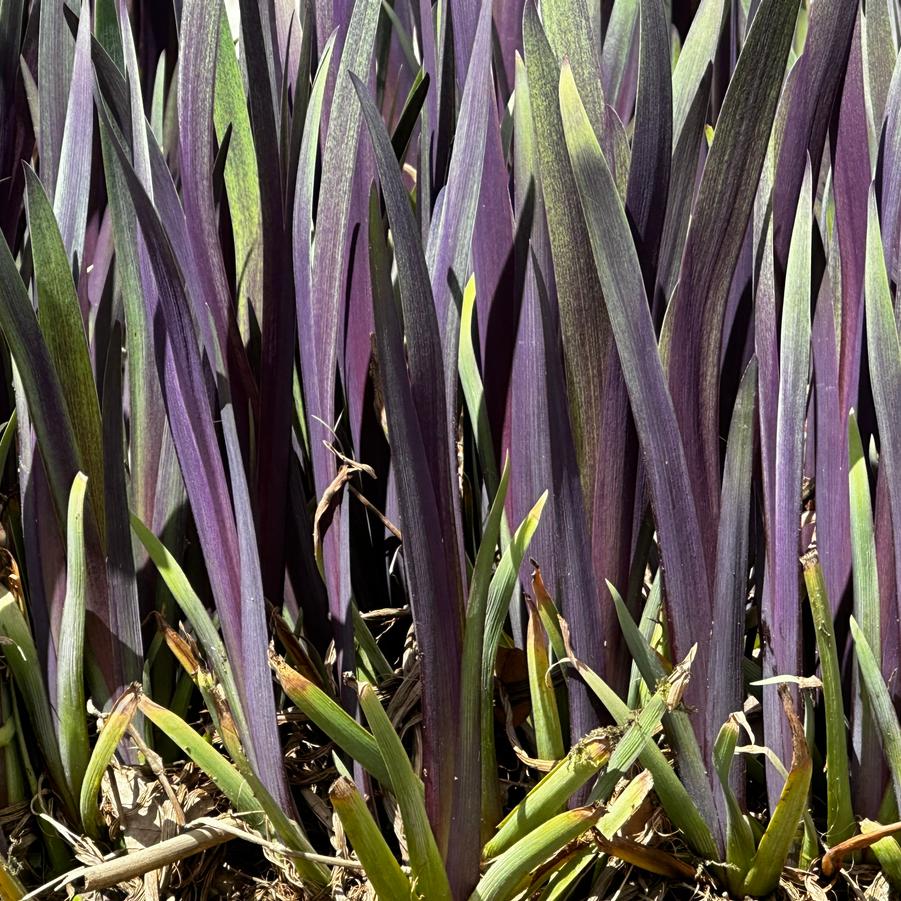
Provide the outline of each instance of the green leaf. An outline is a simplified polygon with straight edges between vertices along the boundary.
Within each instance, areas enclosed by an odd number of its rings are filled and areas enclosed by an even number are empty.
[[[404,901],[413,897],[412,886],[399,865],[360,793],[350,780],[342,777],[335,782],[329,792],[329,798],[358,858],[363,866],[367,878],[375,891],[376,897]]]
[[[115,270],[120,290],[125,323],[125,342],[129,408],[130,503],[137,515],[151,524],[178,521],[176,511],[183,503],[180,471],[176,465],[155,362],[152,335],[152,324],[148,323],[140,265],[141,254],[146,256],[128,186],[118,163],[109,130],[100,127],[100,140],[108,205],[115,248]],[[131,107],[132,155],[137,172],[148,192],[152,196],[148,141],[153,139],[146,126],[136,52],[127,10],[122,7],[120,25]],[[166,60],[161,56],[157,70],[160,87]],[[143,554],[134,560],[138,569],[147,561]]]
[[[775,890],[778,885],[782,870],[793,845],[807,807],[812,771],[812,763],[803,728],[794,710],[790,696],[786,690],[782,699],[791,730],[793,752],[791,769],[782,789],[782,793],[760,842],[743,887],[743,893],[758,896],[766,895]]]
[[[587,109],[590,120],[597,135],[603,135],[606,122],[606,103],[601,79],[602,63],[601,41],[592,21],[587,0],[544,0],[541,4],[542,19],[547,38],[558,64],[568,59]],[[528,55],[536,50],[525,43],[527,66],[531,63]],[[525,18],[530,20],[532,7],[530,3],[526,9]]]
[[[665,811],[675,826],[681,830],[690,846],[699,854],[708,859],[718,859],[719,853],[709,827],[700,813],[693,798],[688,792],[657,745],[648,741],[639,757],[642,766],[651,771],[656,792]],[[602,678],[589,667],[570,653],[567,659],[609,712],[619,726],[626,725],[635,714]]]
[[[120,70],[124,70],[124,61],[122,43],[116,6],[116,0],[95,0],[94,11],[94,29],[97,39]]]
[[[86,832],[95,839],[100,837],[99,822],[99,805],[98,798],[104,773],[132,721],[137,710],[141,687],[133,685],[123,691],[103,720],[103,727],[92,750],[81,785],[79,805],[82,825]]]
[[[175,558],[156,536],[132,512],[131,517],[132,529],[146,550],[173,597],[192,628],[213,670],[221,683],[232,713],[243,723],[243,713],[231,665],[226,654],[224,642],[206,607],[196,593]]]
[[[237,813],[244,815],[248,822],[258,831],[265,834],[265,821],[251,787],[235,767],[194,729],[178,716],[166,708],[155,703],[145,696],[139,698],[139,711],[170,739],[209,777],[232,804]]]
[[[486,845],[485,856],[493,856],[503,851],[564,806],[573,794],[606,763],[606,770],[589,797],[590,801],[606,802],[619,781],[645,749],[653,744],[654,733],[659,729],[661,718],[670,705],[668,699],[676,679],[686,675],[684,666],[674,669],[672,679],[662,680],[643,709],[624,723],[622,733],[618,738],[609,730],[599,730],[580,741],[560,763],[543,778],[502,822],[496,836]]]
[[[537,527],[548,495],[545,491],[524,519],[504,553],[490,583],[486,610],[481,668],[481,689],[482,693],[481,712],[481,761],[483,805],[483,825],[494,826],[500,817],[500,804],[498,796],[497,769],[494,735],[494,666],[504,623],[523,559]]]
[[[613,745],[613,737],[600,730],[595,734],[590,734],[581,740],[507,815],[498,827],[498,831],[484,847],[483,856],[489,858],[498,856],[565,807],[570,797],[600,770],[609,761]]]
[[[822,675],[826,722],[827,833],[825,842],[831,846],[842,842],[853,834],[855,823],[852,805],[847,744],[847,730],[842,696],[840,664],[832,617],[822,569],[814,552],[803,560],[804,577],[814,625]]]
[[[52,717],[49,700],[43,678],[43,670],[30,629],[14,594],[7,589],[0,596],[0,645],[13,679],[27,711],[30,728],[34,734],[48,770],[67,812],[73,822],[77,822],[77,811],[63,765]]]
[[[464,289],[461,313],[458,364],[461,385],[469,417],[474,427],[479,460],[485,474],[486,485],[491,499],[496,495],[499,480],[483,385],[477,362],[475,320],[476,283],[474,274],[468,281]]]
[[[598,781],[589,798],[606,802],[619,781],[645,749],[653,744],[655,734],[659,729],[662,718],[667,711],[671,711],[679,701],[670,701],[670,693],[675,690],[684,691],[684,684],[678,684],[686,677],[695,652],[694,647],[686,660],[674,669],[671,675],[659,683],[643,708],[627,724],[623,735],[617,743],[604,774]]]
[[[378,644],[370,629],[368,624],[361,614],[355,600],[351,599],[354,636],[359,665],[363,665],[372,676],[379,680],[390,677],[394,671]]]
[[[255,794],[251,785],[241,772],[182,719],[171,711],[142,696],[139,702],[139,709],[148,719],[180,748],[216,785],[228,799],[239,814],[265,838],[268,834],[267,820],[261,810],[262,802]],[[310,885],[323,886],[329,882],[328,872],[320,865],[300,859],[294,862]],[[307,854],[313,849],[305,842],[290,842],[289,847]],[[284,842],[292,836],[284,830],[279,830],[279,838]],[[278,806],[269,798],[266,806],[272,810]]]
[[[555,658],[559,661],[567,656],[560,624],[559,613],[554,602],[550,596],[544,583],[539,566],[532,560],[533,567],[532,578],[533,599],[537,607],[543,625],[548,634]]]
[[[848,418],[849,454],[849,475],[852,576],[854,598],[853,613],[870,647],[881,647],[880,602],[872,505],[867,464],[855,415],[851,413]],[[862,722],[854,724],[860,731],[855,737],[859,759],[874,760],[871,750],[878,754],[878,732],[868,701],[863,695],[860,668],[855,662],[853,673],[853,689],[855,697],[862,697]]]
[[[106,521],[105,516],[101,414],[81,312],[67,256],[52,208],[39,179],[30,166],[25,166],[28,223],[32,241],[39,324],[60,382],[77,444],[79,459],[88,478],[92,512],[97,522],[101,543],[105,548]]]
[[[166,53],[165,48],[160,54],[154,78],[151,102],[151,112],[150,119],[152,126],[152,131],[156,141],[162,147],[165,141],[164,132],[165,125],[166,79]]]
[[[394,795],[400,809],[411,866],[417,878],[417,892],[430,901],[450,901],[451,891],[444,865],[428,819],[418,777],[414,772],[402,743],[376,695],[372,686],[365,682],[360,688],[360,703],[378,746],[385,766],[389,774]]]
[[[282,688],[294,704],[343,751],[359,763],[370,774],[390,790],[392,785],[390,774],[383,762],[376,739],[335,701],[311,681],[288,665],[282,658],[271,653],[270,661]]]
[[[553,879],[550,879],[545,889],[539,897],[539,901],[572,901],[576,897],[573,893],[589,868],[598,863],[597,853],[593,847],[577,852],[560,866],[553,871]]]
[[[457,775],[460,794],[478,795],[481,778],[479,748],[484,735],[484,705],[492,706],[493,698],[484,692],[482,681],[486,620],[496,549],[499,543],[501,527],[511,468],[507,459],[484,529],[472,574],[465,621],[461,667],[460,729],[460,762]],[[484,823],[490,812],[483,803],[479,808],[483,831],[493,825]],[[464,800],[461,796],[455,803],[454,819],[465,819],[465,811],[455,806]],[[460,828],[470,828],[470,823],[456,822]]]
[[[730,715],[729,719],[722,727],[714,745],[714,762],[727,808],[726,839],[726,863],[730,866],[726,871],[726,879],[732,891],[739,891],[756,852],[756,845],[749,821],[742,812],[729,780],[731,766],[740,730],[739,723],[734,715]]]
[[[873,843],[870,847],[883,873],[895,891],[901,891],[901,847],[894,836],[887,836]],[[865,835],[882,828],[880,824],[864,818],[860,823],[861,831]]]
[[[558,760],[563,756],[563,737],[555,690],[550,678],[550,653],[549,639],[535,604],[529,599],[526,647],[532,714],[538,756],[545,759]]]
[[[619,592],[608,581],[607,586],[613,600],[622,632],[631,656],[649,690],[653,690],[657,684],[668,676],[659,656],[634,622]],[[664,716],[664,726],[678,756],[681,772],[684,780],[686,771],[694,773],[694,784],[704,779],[705,767],[700,748],[690,719],[683,709],[675,709]]]
[[[673,126],[674,145],[678,140],[688,116],[691,106],[708,66],[713,62],[723,27],[726,8],[726,0],[702,0],[678,57],[673,74]]]
[[[236,725],[226,702],[219,696],[214,695],[215,717],[217,721],[217,732],[240,774],[246,781],[278,838],[287,848],[302,855],[294,862],[301,877],[316,885],[326,884],[329,875],[325,869],[303,856],[315,853],[301,825],[289,817],[257,775],[243,749]]]
[[[896,800],[901,799],[901,730],[892,700],[882,674],[881,669],[872,649],[853,615],[850,619],[851,634],[854,642],[857,661],[870,710],[878,726],[881,735],[883,752],[888,765],[894,787]]]
[[[623,96],[624,86],[629,74],[628,69],[635,47],[639,17],[640,0],[619,0],[612,9],[604,38],[602,57],[602,72],[610,106],[621,111],[624,100],[628,99]]]
[[[661,628],[662,602],[662,573],[658,570],[653,579],[641,616],[638,632],[644,639],[640,647],[650,649],[657,658],[655,646],[659,641]],[[629,692],[627,700],[628,706],[633,708],[639,706],[640,697],[651,683],[645,681],[642,671],[637,662],[636,654],[630,648],[631,666]],[[621,628],[625,635],[630,623],[634,625],[630,612],[625,624],[620,611],[620,605],[614,604]],[[650,678],[653,670],[645,665],[645,670]],[[628,609],[624,603],[621,608],[628,614]],[[641,573],[642,582],[645,574]],[[657,665],[661,664],[658,658]]]
[[[653,787],[653,779],[649,770],[645,769],[630,781],[606,807],[606,811],[597,824],[598,830],[608,839],[613,838],[616,834],[634,815],[640,808]]]
[[[86,703],[84,686],[85,628],[87,582],[87,564],[84,535],[84,502],[88,479],[83,473],[77,473],[70,494],[67,525],[66,591],[59,634],[64,637],[58,651],[57,674],[57,697],[60,750],[63,766],[73,798],[79,797],[90,753],[88,740]]]
[[[221,142],[230,125],[231,129],[224,174],[234,241],[235,266],[238,288],[238,319],[245,342],[248,338],[249,308],[253,309],[258,327],[262,326],[262,230],[261,207],[257,162],[250,119],[239,66],[224,4],[221,8],[218,51],[216,57],[214,120],[217,136]]]
[[[493,862],[470,897],[470,901],[503,901],[514,897],[522,888],[524,882],[534,870],[568,844],[594,825],[600,817],[600,808],[584,807],[565,812],[540,825],[506,851]]]
[[[891,80],[898,54],[893,29],[894,5],[888,0],[867,0],[865,20],[866,59],[868,63],[868,87],[873,116],[872,124],[877,135],[881,134]]]
[[[901,522],[901,426],[897,414],[897,403],[901,393],[901,349],[883,247],[875,190],[871,184],[869,199],[866,247],[865,290],[866,328],[870,375],[880,441],[879,476],[887,480],[892,518]],[[901,532],[895,529],[893,537],[896,572],[901,561]]]

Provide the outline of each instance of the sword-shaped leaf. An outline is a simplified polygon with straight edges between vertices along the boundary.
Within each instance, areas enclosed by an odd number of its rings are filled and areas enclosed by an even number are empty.
[[[671,314],[673,318],[669,365],[669,382],[681,431],[696,503],[706,511],[702,525],[705,547],[715,547],[720,487],[719,397],[721,348],[727,302],[734,271],[742,248],[771,133],[797,13],[798,0],[763,0],[738,60],[721,110],[693,212]]]
[[[88,479],[92,509],[103,544],[106,536],[106,510],[104,498],[104,468],[100,409],[81,312],[64,245],[50,204],[37,176],[30,167],[26,167],[26,192],[28,219],[33,249],[38,306],[38,321],[59,378],[78,448],[78,454]]]
[[[649,485],[662,550],[665,581],[676,654],[683,656],[696,640],[689,623],[710,620],[711,609],[704,554],[689,475],[673,405],[666,384],[635,249],[628,223],[608,166],[583,107],[569,65],[563,64],[560,83],[560,100],[565,136],[596,266],[615,339],[637,431],[646,462]],[[698,675],[703,685],[708,664],[708,649],[701,648]]]
[[[881,237],[879,214],[874,190],[871,186],[869,197],[865,290],[866,300],[866,325],[871,384],[879,431],[880,449],[880,483],[884,478],[888,489],[893,524],[901,519],[901,430],[896,411],[897,400],[901,395],[901,350]],[[901,530],[895,528],[893,532],[895,571],[901,574]]]
[[[86,596],[88,579],[85,541],[84,508],[87,480],[83,473],[78,473],[73,482],[69,500],[67,524],[67,546],[66,595],[62,615],[61,633],[64,638],[58,657],[57,690],[61,758],[72,796],[79,797],[89,757],[89,750],[84,682]]]

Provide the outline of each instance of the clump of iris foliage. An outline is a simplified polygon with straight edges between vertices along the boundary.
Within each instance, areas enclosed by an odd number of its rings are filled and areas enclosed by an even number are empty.
[[[629,868],[740,895],[766,896],[784,879],[838,880],[854,867],[901,887],[901,850],[893,835],[901,801],[901,686],[901,358],[896,291],[901,265],[901,79],[898,0],[260,0],[0,0],[0,305],[4,574],[0,605],[0,805],[5,810],[0,881],[6,899],[68,871],[89,844],[101,857],[131,846],[109,817],[109,767],[171,775],[190,759],[242,828],[264,840],[275,869],[310,898],[353,883],[388,899],[600,898]]]

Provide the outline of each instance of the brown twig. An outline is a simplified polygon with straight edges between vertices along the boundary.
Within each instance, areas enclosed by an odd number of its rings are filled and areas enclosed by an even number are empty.
[[[232,832],[208,823],[202,826],[194,827],[181,834],[141,850],[90,866],[78,873],[84,880],[85,891],[95,891],[109,888],[194,855],[231,840],[237,836]]]
[[[822,866],[823,874],[827,877],[832,877],[837,871],[841,869],[845,858],[848,854],[865,849],[882,839],[901,832],[901,821],[885,826],[881,826],[866,833],[861,833],[834,846],[827,851],[822,860]]]
[[[197,854],[236,838],[254,843],[262,847],[271,849],[287,857],[311,859],[329,866],[339,866],[349,869],[358,869],[362,866],[354,860],[291,850],[245,829],[239,821],[229,816],[216,819],[201,819],[182,834],[158,843],[148,848],[75,870],[66,875],[66,885],[82,878],[85,891],[99,890],[111,887]]]
[[[391,522],[384,513],[383,513],[357,489],[354,485],[349,483],[348,487],[350,491],[364,507],[371,511],[382,523],[398,540],[402,541],[402,534],[398,527]]]

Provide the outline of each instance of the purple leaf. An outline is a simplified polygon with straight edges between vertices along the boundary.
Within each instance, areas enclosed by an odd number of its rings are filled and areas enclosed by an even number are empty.
[[[198,269],[199,285],[204,293],[195,300],[207,307],[214,323],[220,349],[224,354],[227,342],[230,296],[218,236],[218,216],[213,196],[212,174],[213,166],[213,108],[220,0],[184,0],[180,27],[181,41],[178,71],[178,105],[180,168],[182,179],[182,200],[189,244]]]
[[[470,272],[471,246],[477,212],[485,152],[489,106],[492,95],[490,59],[491,21],[491,4],[485,3],[482,8],[464,88],[446,187],[440,210],[436,207],[428,243],[427,256],[442,345],[448,350],[445,331],[449,313],[454,304],[452,298],[455,292],[460,294]]]
[[[668,199],[660,245],[657,273],[657,284],[653,308],[653,319],[658,329],[663,318],[663,314],[677,283],[682,255],[699,178],[698,169],[711,84],[711,71],[709,66],[698,87],[673,151]]]
[[[514,227],[507,168],[503,153],[497,110],[491,105],[488,112],[488,123],[479,206],[473,239],[473,267],[476,278],[476,298],[485,400],[494,440],[495,462],[499,468],[502,460],[502,433],[507,406],[513,353],[519,310],[518,286],[514,282],[513,261]]]
[[[494,15],[494,24],[506,83],[512,91],[515,80],[515,57],[517,53],[521,53],[523,48],[522,35],[522,22],[525,0],[507,0],[505,2],[497,4]]]
[[[639,28],[639,5],[646,6],[639,0],[620,0],[613,8],[604,38],[602,58],[602,74],[604,93],[608,103],[615,111],[621,120],[628,121],[634,102],[639,51],[638,44],[634,37]],[[665,16],[664,6],[656,4],[660,19]]]
[[[890,280],[897,284],[901,247],[901,57],[898,57],[888,95],[885,127],[880,148],[879,168],[880,172],[880,205],[883,241]]]
[[[352,76],[372,143],[389,220],[394,239],[395,256],[407,344],[407,357],[411,389],[431,474],[431,481],[443,511],[442,520],[446,529],[455,529],[452,511],[450,455],[446,434],[447,402],[441,365],[442,355],[438,326],[426,263],[412,211],[384,125],[362,82]],[[452,607],[451,623],[462,611]]]
[[[720,453],[719,430],[719,368],[725,308],[734,270],[745,236],[779,98],[783,74],[795,26],[798,0],[764,0],[756,26],[752,26],[724,101],[693,211],[674,302],[669,381],[685,448],[693,490],[698,507],[706,512],[702,522],[705,547],[714,548],[719,515]]]
[[[74,55],[73,45],[64,17],[65,4],[60,1],[40,3],[40,18],[37,72],[40,109],[39,149],[41,177],[49,196],[53,199],[58,178]]]
[[[544,199],[555,281],[569,402],[560,415],[570,418],[582,496],[558,511],[554,500],[549,515],[559,531],[552,538],[567,545],[574,530],[587,534],[594,579],[584,576],[564,591],[556,587],[582,658],[621,691],[625,690],[629,672],[612,605],[601,600],[600,587],[604,578],[624,587],[628,580],[633,530],[635,471],[638,455],[621,366],[614,346],[606,306],[599,302],[601,292],[581,209],[571,201],[578,194],[566,148],[560,112],[558,63],[532,2],[526,5],[523,24],[532,122],[535,129],[535,169]],[[566,29],[575,27],[554,4],[545,10],[549,29],[553,22],[560,45],[577,49],[590,97],[598,101],[599,85],[591,47],[581,47],[582,33],[569,34]],[[572,697],[571,734],[575,740],[598,723],[588,693],[577,688]],[[559,580],[579,564],[583,535],[560,571],[550,567]],[[570,474],[564,449],[554,463],[555,485]],[[555,422],[550,434],[559,434],[560,426]],[[574,485],[566,488],[575,499]],[[559,405],[563,398],[547,401]],[[592,588],[580,590],[590,580]]]
[[[421,626],[417,631],[423,669],[425,760],[431,762],[426,775],[426,804],[439,847],[447,848],[453,797],[456,743],[450,736],[455,734],[459,713],[459,638],[462,609],[451,610],[449,619],[437,602],[459,599],[459,586],[454,586],[455,572],[448,572],[447,547],[452,539],[444,532],[420,423],[406,365],[401,327],[395,307],[390,276],[390,261],[385,247],[377,198],[373,193],[369,234],[378,361],[388,420],[404,543],[404,561],[411,605]]]
[[[535,461],[530,466],[532,480],[549,490],[550,509],[544,515],[549,518],[550,528],[532,551],[537,554],[545,553],[538,561],[548,568],[547,578],[563,615],[571,626],[574,648],[581,660],[600,659],[604,667],[609,669],[603,650],[605,640],[623,656],[622,643],[612,639],[615,627],[609,605],[602,605],[593,565],[582,486],[567,407],[560,330],[557,311],[548,295],[537,260],[533,258],[528,276],[530,287],[524,312],[529,365],[529,385],[538,395],[531,415],[524,423],[523,440],[539,443]],[[570,684],[570,736],[575,742],[599,722],[587,688],[577,681]],[[628,671],[612,674],[620,677]]]
[[[278,39],[280,25],[274,4],[241,1],[242,51],[251,88],[248,92],[260,194],[263,266],[259,414],[256,439],[255,482],[257,503],[258,541],[265,592],[274,603],[281,599],[284,581],[284,529],[287,513],[288,475],[292,406],[291,392],[296,322],[289,276],[289,231],[285,226],[278,123],[279,98],[284,73],[295,70],[286,68],[281,45],[272,46]],[[228,361],[230,369],[237,363],[243,369],[246,361],[234,318],[230,316]],[[243,402],[242,392],[235,392],[235,413],[241,423]]]
[[[334,404],[338,351],[342,343],[341,327],[348,243],[348,228],[361,113],[348,72],[368,77],[380,7],[378,0],[366,0],[354,6],[337,74],[322,162],[322,179],[319,196],[329,200],[319,206],[316,221],[316,233],[311,270],[315,292],[310,297],[310,317],[298,316],[298,330],[312,329],[316,360],[304,362],[306,400],[317,492],[321,495],[332,480],[335,470],[333,456],[322,448],[322,440],[331,441],[330,429],[335,420]],[[337,582],[329,581],[330,591],[337,591]],[[295,229],[295,246],[298,236],[306,233]],[[305,286],[301,283],[297,292],[304,292]]]
[[[75,55],[60,154],[59,172],[54,191],[50,192],[53,199],[53,206],[68,258],[77,257],[80,265],[82,256],[91,176],[91,150],[93,134],[93,105],[92,92],[90,7],[87,0],[82,0],[78,29],[75,45]]]
[[[818,174],[833,107],[841,87],[851,46],[858,4],[844,0],[819,0],[811,6],[804,51],[795,67],[794,83],[790,96],[785,129],[778,161],[774,206],[776,260],[784,267],[790,241],[791,230],[808,154],[813,172]],[[754,20],[762,20],[766,29],[772,28],[762,4]]]
[[[37,443],[46,471],[59,524],[65,522],[69,487],[79,469],[79,462],[76,441],[63,392],[46,344],[41,334],[36,316],[10,250],[4,239],[0,244],[0,326],[16,365],[37,439]]]
[[[817,545],[829,600],[833,615],[837,615],[849,585],[851,562],[851,530],[848,485],[848,436],[847,423],[848,407],[842,404],[839,386],[838,356],[834,308],[828,279],[823,278],[813,323],[812,344],[814,383],[816,410],[816,519]]]
[[[812,175],[808,166],[798,203],[786,276],[780,342],[780,361],[778,407],[776,413],[774,512],[768,535],[771,590],[764,595],[761,613],[761,632],[764,648],[763,673],[765,677],[780,675],[801,675],[801,611],[799,593],[799,516],[804,455],[804,442],[810,348],[810,283],[812,216]],[[768,744],[784,762],[791,760],[792,746],[790,732],[775,685],[764,688],[764,724]],[[770,765],[768,769],[768,793],[773,805],[782,789],[782,779]]]
[[[885,592],[892,583],[898,592],[897,578],[901,568],[901,536],[897,529],[888,530],[887,526],[901,519],[901,442],[901,434],[896,413],[898,398],[901,394],[901,349],[880,232],[875,190],[871,187],[869,198],[865,280],[867,343],[873,397],[879,431],[879,481],[877,489],[877,557],[887,555],[891,535],[894,563],[893,571],[879,567],[880,592]],[[883,610],[890,615],[882,621],[888,626],[883,636],[886,643],[892,644],[894,640],[890,605],[884,602]],[[884,483],[890,504],[880,503],[880,492]]]
[[[564,61],[560,83],[560,100],[564,133],[598,273],[643,454],[661,550],[671,643],[675,657],[683,657],[698,638],[696,623],[712,620],[712,606],[707,582],[705,556],[684,453],[644,291],[639,264],[627,220],[613,178],[580,99],[569,67]],[[686,767],[683,776],[697,797],[703,815],[712,820],[712,795],[703,767]],[[703,691],[709,670],[710,648],[703,645],[693,666],[694,692]],[[708,710],[697,728],[702,759],[708,759],[713,739]]]
[[[142,679],[143,655],[140,615],[125,477],[124,441],[122,411],[122,326],[116,321],[110,340],[103,382],[103,445],[105,465],[104,481],[108,538],[106,572],[110,605],[109,631],[119,640],[114,644],[116,662],[113,670],[120,683],[109,686],[113,697],[128,684]]]
[[[198,315],[200,321],[210,316],[213,326],[206,350],[208,356],[214,359],[219,351],[224,356],[241,412],[245,411],[247,402],[255,399],[256,387],[244,351],[226,277],[218,233],[218,216],[213,195],[213,104],[219,29],[219,0],[186,0],[183,7],[181,31],[183,35],[178,71],[178,107],[182,194],[188,253],[196,269],[196,279],[191,285],[193,298],[210,312]],[[267,182],[275,185],[278,226],[281,230],[281,203],[276,169],[269,168]],[[277,305],[277,296],[270,283],[263,283],[267,298]],[[262,370],[265,378],[274,363],[266,353]],[[278,242],[264,237],[264,251]],[[271,411],[278,406],[271,400],[264,409]],[[283,466],[271,468],[270,474],[285,471]],[[264,354],[267,336],[264,307]],[[266,452],[271,446],[265,442],[259,449]],[[293,335],[287,343],[293,348]],[[273,475],[272,482],[281,481]],[[290,316],[288,326],[294,323]]]
[[[641,0],[640,23],[640,68],[631,161],[626,199],[626,207],[643,273],[646,293],[652,295],[655,283],[657,259],[667,205],[672,151],[672,94],[669,29],[664,7],[655,0]]]
[[[226,478],[213,423],[213,416],[184,280],[169,239],[152,203],[117,139],[111,135],[111,126],[104,111],[100,126],[110,134],[119,166],[126,180],[147,247],[159,291],[159,322],[154,322],[156,360],[171,431],[197,528],[226,643],[233,661],[249,732],[243,737],[248,755],[266,786],[284,806],[287,801],[265,646],[247,645],[243,642],[240,546]]]
[[[486,6],[488,10],[488,16],[490,20],[492,3],[484,0],[446,0],[446,15],[450,16],[452,21],[454,44],[454,67],[458,91],[462,92],[469,79],[469,69],[472,58],[481,51],[476,45],[478,26],[480,19],[484,18]]]
[[[839,382],[840,392],[840,411],[843,423],[850,407],[857,405],[857,391],[861,362],[864,265],[867,221],[866,200],[871,177],[867,116],[864,88],[862,33],[862,17],[858,16],[847,67],[838,115],[838,129],[835,146],[834,182],[835,226],[837,232],[841,274],[841,324]],[[836,422],[836,427],[845,435],[846,429]]]
[[[736,661],[742,660],[742,642],[745,630],[745,609],[748,591],[750,518],[755,436],[755,421],[757,385],[757,361],[753,357],[742,378],[730,425],[722,487],[722,514],[717,544],[712,627],[713,636],[708,701],[712,708],[709,718],[709,725],[715,735],[733,712],[740,709],[743,701],[743,677]],[[725,820],[725,805],[720,803],[720,819]]]

